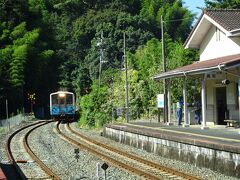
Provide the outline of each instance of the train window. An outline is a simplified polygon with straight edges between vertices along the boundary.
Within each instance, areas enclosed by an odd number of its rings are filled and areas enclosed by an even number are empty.
[[[73,103],[72,96],[73,95],[68,94],[66,97],[66,104],[72,104]]]
[[[58,104],[58,99],[57,95],[52,95],[52,102],[53,106],[54,104]]]
[[[65,98],[59,98],[59,104],[65,104]]]

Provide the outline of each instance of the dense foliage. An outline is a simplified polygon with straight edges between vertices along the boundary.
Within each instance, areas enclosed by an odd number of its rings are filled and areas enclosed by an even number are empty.
[[[156,95],[163,92],[163,82],[153,82],[152,77],[162,71],[161,15],[163,18],[167,68],[169,70],[188,64],[198,59],[198,54],[192,50],[185,50],[182,45],[191,30],[194,16],[183,4],[182,0],[112,0],[107,2],[103,0],[25,0],[0,0],[0,103],[3,104],[7,98],[11,112],[15,113],[24,107],[26,112],[30,112],[30,103],[27,98],[28,94],[36,93],[36,101],[34,105],[35,114],[39,116],[40,109],[45,109],[45,115],[48,110],[49,100],[49,94],[62,88],[75,92],[81,113],[80,124],[99,127],[115,118],[116,107],[125,107],[125,78],[123,50],[123,34],[126,33],[126,55],[124,60],[128,62],[129,88],[129,104],[132,117],[145,116],[150,107],[156,107]],[[213,1],[205,0],[206,7],[212,8],[239,7],[239,1]],[[173,101],[181,92],[181,79],[176,79],[172,82]],[[5,115],[5,108],[1,105],[0,112],[1,118]],[[189,81],[189,87],[195,82]]]

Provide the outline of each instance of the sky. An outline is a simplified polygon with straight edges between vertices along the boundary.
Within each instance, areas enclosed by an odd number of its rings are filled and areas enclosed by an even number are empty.
[[[197,15],[198,18],[201,14],[201,10],[196,7],[205,7],[204,0],[184,0],[182,1],[186,3],[183,4],[183,6],[188,8],[188,9],[194,13],[198,14]]]

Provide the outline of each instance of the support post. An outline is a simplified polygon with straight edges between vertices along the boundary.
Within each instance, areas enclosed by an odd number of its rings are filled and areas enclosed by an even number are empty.
[[[202,108],[202,125],[201,129],[209,129],[209,127],[207,127],[206,122],[206,91],[205,76],[202,81],[202,88],[201,92]]]
[[[160,123],[160,108],[158,108],[158,123]]]
[[[8,115],[9,114],[8,111],[8,100],[6,98],[6,117],[8,125],[8,129],[10,132],[10,123]]]
[[[240,121],[240,77],[238,80],[238,99],[239,107],[238,105],[239,109],[239,123]]]
[[[8,121],[8,100],[6,98],[6,118]]]
[[[102,48],[103,44],[103,30],[101,33],[100,49],[100,57],[99,72],[99,89],[101,85],[101,72],[103,60],[103,48],[102,50],[103,46]]]
[[[165,52],[164,36],[164,30],[163,21],[164,23],[163,18],[161,14],[161,30],[162,46],[162,58],[163,68],[163,72],[166,72],[166,67]],[[168,119],[168,113],[167,115],[168,110],[167,103],[167,99],[166,84],[166,79],[163,79],[164,93],[164,112],[163,110],[164,114],[164,123],[166,123]]]
[[[112,106],[112,125],[114,122],[114,108]]]
[[[187,102],[186,87],[186,77],[184,77],[183,86],[183,96],[184,110],[184,125],[182,126],[186,127],[189,127],[188,116]]]
[[[168,121],[167,125],[173,125],[173,123],[171,121],[171,98],[170,89],[171,79],[169,79],[168,86],[168,95],[167,100],[168,98]]]
[[[125,116],[127,124],[129,121],[129,107],[128,92],[128,66],[126,56],[126,48],[125,31],[124,33],[124,38],[123,36],[124,40],[124,54],[125,70],[125,75],[126,77],[125,82],[126,80],[125,85],[125,91],[126,95],[125,99],[126,97],[125,101],[126,111]]]

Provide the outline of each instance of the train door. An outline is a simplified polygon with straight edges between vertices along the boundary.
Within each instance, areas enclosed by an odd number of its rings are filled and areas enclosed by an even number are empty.
[[[224,119],[226,119],[227,106],[226,93],[226,87],[217,87],[216,90],[216,105],[217,119],[217,123],[218,125],[222,125],[225,124],[224,121]]]

